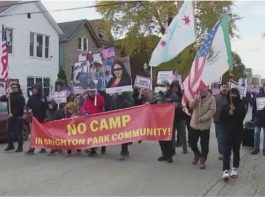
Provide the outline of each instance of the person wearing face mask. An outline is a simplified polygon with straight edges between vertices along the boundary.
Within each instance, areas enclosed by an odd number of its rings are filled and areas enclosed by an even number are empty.
[[[233,177],[237,177],[237,170],[239,166],[240,156],[240,148],[242,136],[243,128],[243,121],[247,112],[245,106],[240,98],[240,94],[238,89],[234,88],[227,94],[227,99],[228,103],[222,108],[221,113],[220,119],[224,127],[223,152],[223,174],[222,178],[227,180],[230,176]],[[230,162],[231,152],[233,152],[233,167],[230,172]]]
[[[192,164],[196,165],[199,161],[199,165],[200,169],[205,169],[205,164],[209,150],[209,145],[210,131],[213,115],[215,114],[216,110],[216,103],[214,98],[210,92],[208,91],[207,86],[206,88],[202,90],[190,104],[190,107],[193,111],[190,123],[191,129],[190,136],[190,140],[191,148],[194,153],[194,159],[192,163]],[[197,145],[199,139],[200,139],[201,148],[200,152]]]
[[[217,159],[222,160],[223,152],[223,129],[223,125],[220,119],[222,107],[226,104],[227,104],[227,94],[228,86],[225,82],[225,84],[220,85],[220,92],[219,94],[215,96],[216,104],[216,112],[214,115],[213,120],[214,118],[215,129],[218,146],[219,158]]]
[[[262,127],[263,129],[263,154],[265,157],[265,107],[261,110],[257,110],[257,99],[263,97],[265,97],[265,82],[259,93],[255,98],[253,104],[252,115],[252,119],[254,122],[255,127],[254,138],[254,150],[250,153],[254,155],[255,155],[259,153],[260,147],[260,134]]]

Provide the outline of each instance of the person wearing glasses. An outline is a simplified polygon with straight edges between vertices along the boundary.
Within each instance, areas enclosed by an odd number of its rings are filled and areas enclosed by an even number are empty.
[[[112,77],[108,83],[107,86],[107,88],[111,88],[118,87],[122,86],[131,85],[131,78],[126,69],[124,65],[121,61],[117,61],[113,63],[113,66],[111,70]]]
[[[9,98],[10,100],[10,110],[8,104],[8,109],[9,117],[7,123],[7,125],[8,145],[6,149],[3,150],[7,151],[10,151],[15,149],[14,144],[14,136],[17,135],[18,141],[18,146],[15,152],[23,152],[23,137],[22,133],[23,121],[24,108],[25,104],[25,99],[20,88],[20,84],[16,83],[12,83],[11,86],[11,93],[7,95],[4,95],[0,97],[0,101],[4,101],[8,102]]]

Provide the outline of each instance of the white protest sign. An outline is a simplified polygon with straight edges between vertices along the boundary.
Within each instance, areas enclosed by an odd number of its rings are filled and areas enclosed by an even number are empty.
[[[155,91],[153,92],[158,93],[161,91],[162,92],[166,92],[167,90],[167,88],[165,87],[157,86],[156,88],[155,86]]]
[[[236,88],[238,89],[240,93],[240,97],[243,98],[241,97],[246,97],[247,89],[247,87],[241,86],[237,86]]]
[[[173,71],[159,71],[158,73],[157,80],[157,84],[163,84],[161,83],[165,80],[169,82],[169,84],[171,84],[173,80]]]
[[[152,84],[151,78],[149,78],[137,75],[136,77],[134,86],[137,87],[145,89],[151,89],[151,82]]]
[[[54,93],[53,91],[51,98],[54,99],[57,104],[62,103],[67,103],[67,92],[65,91],[59,91],[57,92],[56,90]]]
[[[265,97],[259,97],[257,98],[256,99],[257,111],[262,110],[264,109],[265,105]]]

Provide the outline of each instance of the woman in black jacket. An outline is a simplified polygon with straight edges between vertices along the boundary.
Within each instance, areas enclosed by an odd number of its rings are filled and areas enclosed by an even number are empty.
[[[242,136],[243,128],[243,121],[245,117],[246,113],[246,109],[245,106],[240,98],[240,94],[238,90],[234,87],[228,94],[227,96],[228,102],[222,109],[220,118],[222,123],[224,127],[224,140],[223,163],[223,174],[222,178],[226,180],[231,176],[232,177],[237,177],[237,170],[239,166],[240,156],[240,148]],[[233,152],[233,167],[231,171],[230,170],[230,160],[231,152]]]

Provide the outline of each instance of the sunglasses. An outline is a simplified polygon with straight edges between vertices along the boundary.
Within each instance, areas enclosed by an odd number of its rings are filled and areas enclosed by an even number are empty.
[[[112,70],[115,71],[124,70],[121,68],[117,68],[115,69]]]

